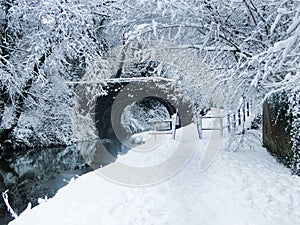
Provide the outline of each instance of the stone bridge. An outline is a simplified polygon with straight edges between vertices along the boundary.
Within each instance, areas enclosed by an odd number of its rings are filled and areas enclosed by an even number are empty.
[[[171,116],[173,114],[178,110],[179,122],[177,128],[187,125],[192,122],[193,114],[193,105],[192,103],[179,87],[174,80],[156,77],[151,78],[147,77],[142,78],[123,78],[106,80],[104,85],[102,87],[106,94],[98,97],[97,96],[95,110],[95,121],[98,134],[100,138],[112,138],[116,137],[121,141],[125,139],[129,135],[128,133],[121,124],[121,119],[122,113],[127,106],[135,102],[145,99],[152,99],[161,103],[167,110]]]

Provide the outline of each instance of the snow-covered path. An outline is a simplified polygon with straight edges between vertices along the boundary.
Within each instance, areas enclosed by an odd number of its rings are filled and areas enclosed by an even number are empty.
[[[281,165],[262,148],[258,131],[250,131],[244,136],[245,140],[244,145],[239,145],[237,140],[231,145],[225,145],[209,168],[200,172],[200,162],[208,143],[209,135],[198,143],[196,150],[187,164],[181,171],[171,178],[161,183],[144,187],[131,187],[119,185],[108,181],[94,171],[80,177],[65,187],[59,190],[55,197],[40,205],[24,212],[19,218],[9,224],[12,225],[29,225],[64,224],[81,225],[85,224],[126,225],[158,225],[162,224],[181,225],[185,224],[194,225],[202,224],[211,225],[287,225],[300,224],[300,177],[291,176],[290,171]],[[131,155],[127,153],[121,160]]]

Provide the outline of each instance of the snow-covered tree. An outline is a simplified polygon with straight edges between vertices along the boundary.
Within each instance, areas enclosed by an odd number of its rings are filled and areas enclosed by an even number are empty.
[[[241,98],[251,99],[256,111],[260,114],[262,102],[273,93],[284,91],[290,95],[290,112],[293,116],[292,132],[293,150],[295,159],[299,161],[299,101],[300,76],[299,72],[300,36],[300,2],[293,0],[268,0],[264,1],[258,0],[226,0],[222,1],[216,0],[208,1],[204,0],[196,1],[191,0],[181,1],[166,1],[162,0],[154,1],[124,0],[119,2],[121,11],[119,15],[118,26],[112,26],[111,29],[117,29],[123,33],[123,49],[127,49],[130,43],[136,43],[138,52],[142,55],[141,59],[152,59],[163,47],[164,42],[173,43],[164,48],[180,49],[182,53],[175,55],[179,60],[184,58],[189,51],[198,57],[190,57],[191,64],[196,64],[202,60],[208,67],[213,76],[207,76],[208,84],[213,85],[217,84],[223,91],[218,94],[224,96],[222,106],[228,109],[234,110],[240,107]],[[189,73],[189,70],[185,70],[187,76],[200,88],[207,87],[203,78],[195,77],[195,73]],[[122,60],[126,61],[127,54],[123,54]],[[154,41],[158,46],[151,45]],[[125,66],[120,63],[120,69]],[[176,75],[172,78],[179,79]]]
[[[11,0],[1,2],[1,57],[0,74],[2,114],[1,135],[3,140],[12,135],[24,141],[34,137],[45,142],[51,137],[51,143],[62,142],[69,143],[72,130],[72,86],[66,84],[67,81],[77,81],[86,73],[85,79],[92,80],[101,78],[126,76],[138,68],[145,71],[144,75],[151,71],[157,76],[163,76],[177,80],[187,87],[188,94],[198,103],[211,104],[206,100],[201,102],[205,93],[209,96],[218,96],[218,105],[233,110],[239,107],[240,98],[244,97],[260,103],[270,94],[279,90],[298,93],[299,85],[299,1],[293,0],[213,0],[157,1],[139,0],[100,1],[94,0],[89,1],[79,0],[72,1],[62,0]]]
[[[4,14],[7,22],[2,33],[2,49],[6,50],[6,55],[1,55],[1,66],[0,71],[1,89],[5,96],[1,98],[4,105],[4,111],[2,115],[1,134],[2,141],[13,138],[22,142],[41,144],[70,143],[72,135],[72,94],[71,87],[66,84],[67,81],[78,80],[83,74],[86,68],[90,64],[106,50],[102,29],[103,24],[107,17],[107,11],[111,2],[101,1],[90,1],[88,5],[85,1],[66,1],[46,0],[30,1],[16,0],[3,3],[5,7],[9,7]]]
[[[209,67],[214,74],[216,79],[225,91],[226,98],[225,107],[231,108],[236,107],[241,96],[252,98],[259,96],[261,101],[268,93],[278,89],[294,88],[299,81],[299,38],[299,2],[291,0],[286,1],[274,0],[261,1],[257,0],[229,0],[221,1],[217,0],[209,1],[204,0],[198,1],[189,0],[183,1],[166,1],[162,0],[151,1],[125,0],[119,2],[121,10],[119,14],[118,29],[123,31],[125,49],[129,43],[141,43],[148,45],[147,41],[168,42],[172,43],[174,48],[183,49],[196,53]],[[184,57],[182,53],[179,57]],[[148,51],[147,47],[143,48]]]

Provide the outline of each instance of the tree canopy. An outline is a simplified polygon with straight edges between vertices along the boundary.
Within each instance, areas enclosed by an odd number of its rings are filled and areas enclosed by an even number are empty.
[[[0,97],[1,143],[10,138],[29,145],[33,143],[45,144],[70,143],[75,139],[72,137],[74,98],[73,86],[67,82],[80,80],[84,75],[91,80],[122,76],[133,67],[125,59],[135,57],[135,64],[144,68],[150,66],[157,76],[166,76],[183,81],[190,91],[203,83],[213,84],[213,90],[220,89],[222,97],[222,107],[231,110],[238,108],[241,96],[260,104],[271,93],[284,90],[290,93],[291,109],[295,115],[299,113],[299,97],[300,79],[299,70],[300,2],[296,0],[194,0],[174,1],[158,0],[154,1],[142,0],[33,0],[0,0]],[[171,55],[174,61],[189,61],[183,72],[168,62],[168,56],[174,48],[181,54]],[[197,68],[205,72],[198,77],[194,74]],[[205,73],[213,74],[205,79]],[[191,91],[195,96],[200,93]]]

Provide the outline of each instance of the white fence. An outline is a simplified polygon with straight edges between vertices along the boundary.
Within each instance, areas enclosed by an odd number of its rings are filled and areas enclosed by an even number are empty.
[[[223,131],[227,128],[228,132],[232,132],[230,131],[235,130],[239,127],[242,126],[242,131],[244,134],[245,130],[245,122],[248,117],[250,117],[250,112],[251,102],[247,102],[243,101],[242,107],[235,113],[228,113],[227,115],[213,116],[198,116],[197,119],[197,126],[199,138],[202,139],[203,137],[203,131],[210,130],[218,130],[220,131],[220,135],[223,135]],[[215,119],[215,124],[214,122],[213,126],[207,127],[203,127],[203,120],[205,119]],[[224,126],[224,122],[225,120],[225,124]]]
[[[246,102],[244,100],[241,108],[238,109],[236,113],[228,113],[227,115],[209,116],[197,116],[197,127],[199,138],[202,139],[203,137],[203,131],[212,130],[219,130],[222,136],[225,128],[230,132],[237,129],[237,128],[242,126],[242,132],[245,133],[245,124],[246,120],[250,115],[251,102]],[[175,139],[176,133],[176,126],[178,122],[178,113],[176,110],[176,113],[172,115],[170,119],[165,120],[153,121],[149,121],[152,125],[152,130],[149,134],[154,135],[156,140],[156,135],[165,134],[171,134],[173,139]],[[203,127],[203,119],[215,119],[213,124],[209,127]],[[157,129],[164,123],[169,123],[172,129],[162,130]]]
[[[152,124],[152,131],[148,134],[154,135],[154,136],[156,140],[156,135],[165,134],[171,134],[173,139],[175,140],[176,134],[176,127],[178,120],[177,110],[176,113],[172,115],[170,119],[166,120],[152,121],[149,122]],[[171,126],[171,130],[158,130],[158,127],[162,125],[164,123],[169,123]]]

